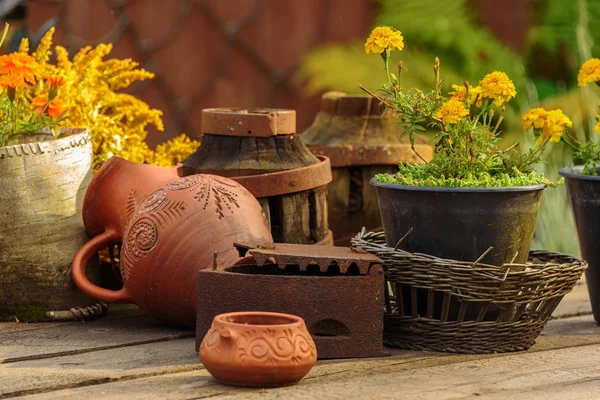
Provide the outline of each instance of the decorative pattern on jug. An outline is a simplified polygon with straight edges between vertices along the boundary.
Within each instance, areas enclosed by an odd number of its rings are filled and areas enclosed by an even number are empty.
[[[193,175],[191,176],[185,177],[178,180],[170,183],[166,185],[166,189],[170,191],[177,191],[181,190],[192,189],[199,185],[200,181],[199,177]]]
[[[199,203],[203,205],[203,209],[207,209],[212,204],[219,219],[223,219],[226,215],[227,212],[233,214],[235,210],[240,208],[240,206],[237,198],[238,196],[237,189],[239,185],[231,181],[227,181],[215,176],[205,176],[205,178],[202,182],[199,189],[194,197]],[[250,196],[249,192],[243,190],[244,196]]]
[[[240,209],[239,192],[243,193],[242,196],[252,196],[245,190],[240,191],[240,185],[232,181],[212,175],[195,175],[182,178],[169,183],[140,200],[134,190],[130,192],[127,208],[128,218],[127,224],[124,234],[121,262],[122,277],[124,281],[129,279],[133,265],[146,256],[155,248],[159,239],[159,231],[165,231],[182,219],[187,208],[185,200],[177,200],[182,197],[195,199],[203,208],[195,208],[193,212],[198,212],[213,208],[218,219],[223,219],[228,215],[233,214]]]
[[[272,329],[252,330],[248,331],[241,335],[237,345],[237,359],[241,366],[257,363],[263,363],[274,365],[291,362],[294,365],[299,365],[303,359],[312,359],[316,360],[316,349],[312,341],[308,339],[310,336],[305,327],[302,325],[295,328],[285,329],[282,333]]]

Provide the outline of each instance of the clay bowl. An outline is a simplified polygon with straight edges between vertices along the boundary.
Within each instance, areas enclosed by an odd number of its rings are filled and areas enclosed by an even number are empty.
[[[315,345],[302,318],[287,314],[264,312],[236,312],[217,315],[214,319],[211,328],[203,339],[200,348],[200,359],[208,371],[222,383],[235,386],[254,387],[274,387],[295,384],[307,374],[316,362],[317,354]]]

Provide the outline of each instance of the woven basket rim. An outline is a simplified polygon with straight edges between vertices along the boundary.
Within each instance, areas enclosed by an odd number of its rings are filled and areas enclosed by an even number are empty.
[[[364,227],[352,240],[353,247],[361,247],[355,245],[362,242],[378,249],[402,256],[410,257],[419,260],[433,262],[443,262],[455,267],[461,268],[461,267],[482,269],[486,272],[491,271],[501,271],[512,270],[508,273],[523,273],[523,271],[515,270],[515,268],[528,268],[538,270],[568,264],[581,265],[585,268],[589,267],[587,262],[571,255],[544,250],[531,250],[529,254],[529,260],[545,256],[557,262],[536,263],[529,261],[525,264],[517,263],[507,263],[501,266],[494,265],[480,262],[473,262],[448,259],[422,253],[412,253],[404,250],[388,247],[385,243],[385,232],[367,232]],[[376,242],[367,239],[372,238],[381,242]],[[557,261],[562,259],[562,262]]]

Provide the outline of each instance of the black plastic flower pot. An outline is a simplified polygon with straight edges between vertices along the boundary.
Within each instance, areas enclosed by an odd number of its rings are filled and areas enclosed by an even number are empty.
[[[600,176],[582,176],[583,166],[575,166],[568,168],[564,168],[559,171],[560,176],[565,177],[567,189],[576,226],[580,249],[582,257],[589,265],[586,271],[586,279],[593,313],[596,323],[600,324],[600,205]]]
[[[414,253],[422,253],[444,258],[465,261],[479,261],[486,264],[499,265],[510,262],[525,263],[528,257],[529,249],[533,237],[542,196],[545,184],[515,187],[465,188],[422,187],[383,183],[376,181],[374,177],[370,183],[375,186],[388,246],[393,247],[412,229],[412,233],[400,244],[399,248]],[[480,259],[490,246],[492,250]]]

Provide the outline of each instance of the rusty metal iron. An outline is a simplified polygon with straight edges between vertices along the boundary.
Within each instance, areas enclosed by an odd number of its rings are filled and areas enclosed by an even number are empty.
[[[201,131],[208,134],[219,135],[249,137],[247,136],[260,137],[267,137],[279,135],[288,135],[296,133],[296,113],[294,110],[280,109],[253,109],[231,108],[214,108],[202,110]]]
[[[331,265],[337,265],[341,274],[347,274],[349,266],[354,265],[358,268],[359,274],[364,275],[368,274],[370,267],[374,264],[382,264],[383,262],[380,258],[369,253],[361,249],[345,247],[318,247],[311,245],[287,244],[282,243],[261,245],[262,244],[240,243],[233,243],[242,258],[249,253],[258,266],[263,266],[269,261],[272,263],[285,266],[288,265],[298,265],[301,271],[305,271],[309,265],[318,265],[321,272],[326,272]]]
[[[329,159],[323,156],[319,156],[320,163],[300,168],[292,169],[278,172],[266,173],[258,175],[237,176],[229,177],[242,185],[257,198],[277,196],[305,191],[326,185],[332,181],[332,177]]]
[[[387,356],[382,343],[384,295],[384,273],[379,258],[361,250],[347,248],[281,244],[269,245],[237,243],[236,246],[241,255],[246,254],[243,263],[222,269],[200,271],[198,278],[196,341],[197,348],[217,314],[236,311],[267,311],[289,313],[303,318],[315,341],[319,359]]]

